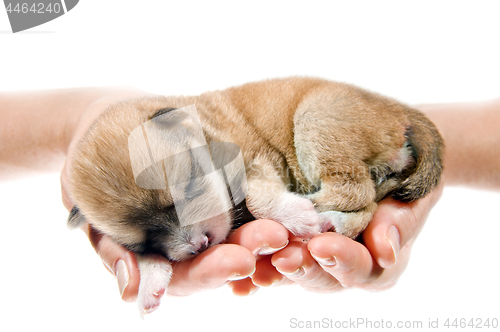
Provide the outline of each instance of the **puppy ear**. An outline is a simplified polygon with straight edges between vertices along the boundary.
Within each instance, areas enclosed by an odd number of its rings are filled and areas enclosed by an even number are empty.
[[[85,217],[80,212],[80,211],[77,206],[74,206],[69,215],[67,223],[69,228],[76,228],[78,227],[86,221]]]

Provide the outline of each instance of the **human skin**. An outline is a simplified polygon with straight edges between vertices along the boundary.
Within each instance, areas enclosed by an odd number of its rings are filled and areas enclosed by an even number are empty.
[[[372,221],[362,235],[362,241],[358,242],[332,232],[322,234],[306,242],[291,235],[282,225],[270,220],[257,220],[241,227],[232,234],[227,244],[214,246],[193,259],[174,264],[174,276],[168,288],[169,294],[182,296],[228,284],[236,295],[248,295],[260,287],[276,284],[296,283],[310,291],[329,292],[351,287],[380,290],[393,286],[404,271],[409,260],[412,246],[423,227],[428,214],[441,195],[443,185],[463,185],[496,190],[500,188],[500,154],[498,126],[500,122],[500,100],[485,102],[418,106],[437,126],[445,140],[446,152],[444,160],[445,170],[441,185],[426,197],[412,203],[404,203],[388,198],[381,201]],[[74,148],[91,124],[109,105],[125,99],[153,95],[136,88],[86,88],[32,92],[0,93],[0,142],[0,180],[51,172],[61,172],[62,197],[65,206],[69,211],[73,206],[68,188],[68,171],[71,167],[69,160]],[[105,265],[117,278],[121,297],[126,301],[134,301],[137,295],[140,276],[134,254],[93,229],[87,223],[82,228]]]

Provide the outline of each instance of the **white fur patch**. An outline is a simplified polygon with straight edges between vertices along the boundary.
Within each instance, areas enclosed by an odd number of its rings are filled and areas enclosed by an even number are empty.
[[[277,204],[274,208],[269,217],[281,223],[296,236],[307,239],[319,234],[322,230],[322,221],[319,215],[316,211],[313,204],[310,200],[289,192],[285,192],[281,196]]]
[[[159,256],[146,256],[136,255],[140,273],[140,283],[138,296],[137,300],[141,316],[141,317],[154,311],[160,305],[161,297],[165,294],[172,275],[172,267],[169,262]]]
[[[328,224],[334,227],[336,233],[343,234],[347,233],[344,227],[346,219],[346,213],[337,211],[328,211],[324,212],[318,213],[323,221]]]

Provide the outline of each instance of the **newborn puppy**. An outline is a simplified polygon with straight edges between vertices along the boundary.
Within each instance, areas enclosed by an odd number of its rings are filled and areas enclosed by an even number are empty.
[[[95,228],[136,253],[141,273],[138,301],[141,312],[148,313],[156,308],[168,285],[172,272],[171,265],[157,258],[161,255],[172,261],[181,261],[193,257],[209,247],[224,241],[232,229],[249,220],[243,213],[245,206],[255,218],[267,218],[281,223],[295,235],[308,239],[324,231],[332,230],[354,239],[365,229],[377,207],[377,202],[389,194],[399,200],[409,202],[425,196],[438,184],[442,170],[443,142],[434,125],[420,112],[396,101],[349,85],[314,78],[289,78],[264,81],[190,97],[162,97],[131,100],[110,107],[93,125],[77,147],[70,176],[72,197],[76,205],[69,217],[69,225],[75,227],[86,220]]]

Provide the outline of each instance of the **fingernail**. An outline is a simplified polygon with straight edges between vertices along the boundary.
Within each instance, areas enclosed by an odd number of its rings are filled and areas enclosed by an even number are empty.
[[[387,234],[387,240],[392,249],[394,257],[394,258],[393,262],[388,262],[389,266],[383,266],[386,268],[396,264],[397,260],[400,250],[400,237],[398,229],[394,226],[391,226],[388,231]]]
[[[227,279],[227,280],[232,281],[241,280],[246,278],[254,274],[256,270],[256,267],[254,267],[254,268],[250,273],[245,275],[237,274],[237,273],[232,275],[232,276]]]
[[[233,281],[240,280],[244,279],[248,277],[247,275],[242,275],[236,274],[228,278],[229,281]]]
[[[255,294],[260,288],[261,287],[255,287],[255,288],[251,290],[248,294],[248,296]]]
[[[299,267],[297,270],[291,273],[287,273],[281,272],[280,273],[288,277],[295,278],[297,278],[303,276],[305,273],[305,269],[303,267]]]
[[[259,255],[268,255],[273,254],[281,250],[287,246],[289,242],[287,241],[285,245],[279,248],[273,248],[268,246],[264,246],[259,249],[257,253]]]
[[[334,256],[327,258],[320,258],[315,256],[311,254],[314,259],[320,264],[324,266],[335,266],[337,263],[336,259]]]
[[[128,284],[130,276],[129,275],[127,267],[124,261],[123,260],[119,260],[116,264],[115,269],[115,275],[117,279],[118,284],[121,297],[122,296],[123,296],[124,291]]]

